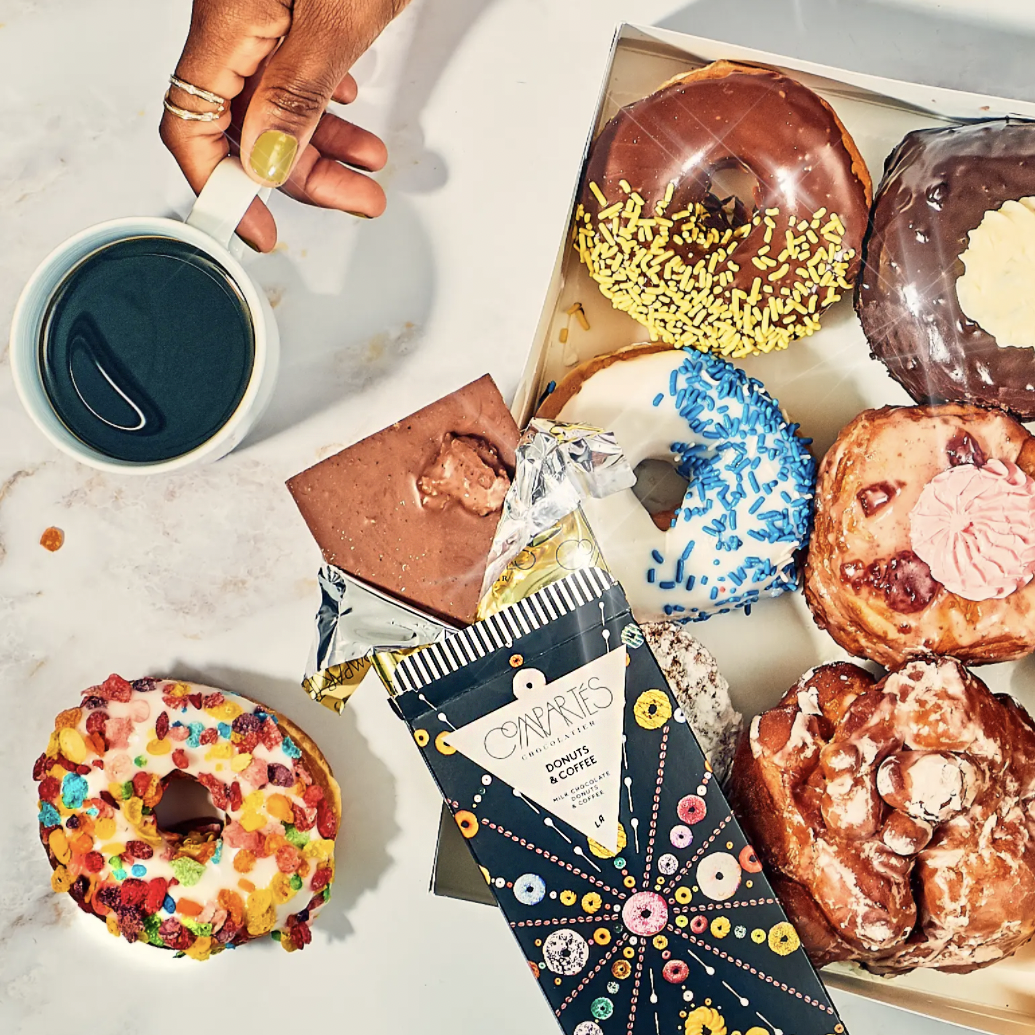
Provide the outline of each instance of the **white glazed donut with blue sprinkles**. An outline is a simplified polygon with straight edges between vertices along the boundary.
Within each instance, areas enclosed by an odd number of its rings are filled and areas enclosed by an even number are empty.
[[[631,489],[584,502],[584,510],[610,568],[622,584],[639,622],[663,619],[702,620],[799,587],[797,552],[808,542],[816,468],[807,448],[811,441],[798,435],[761,383],[723,359],[695,351],[640,344],[584,364],[571,373],[544,402],[539,415],[563,421],[588,424],[612,430],[633,468],[646,459],[669,461],[690,484],[667,529],[660,528]]]

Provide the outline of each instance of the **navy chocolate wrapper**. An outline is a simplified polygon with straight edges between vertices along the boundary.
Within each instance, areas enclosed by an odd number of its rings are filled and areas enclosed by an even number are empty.
[[[402,661],[396,670],[393,706],[406,722],[562,1029],[569,1035],[767,1035],[840,1035],[845,1029],[732,813],[635,622],[622,590],[608,573],[590,568],[563,579],[490,618]],[[515,669],[535,668],[551,683],[623,646],[627,653],[617,855],[441,741],[451,733],[513,702]],[[643,711],[646,692],[665,695],[669,704]]]

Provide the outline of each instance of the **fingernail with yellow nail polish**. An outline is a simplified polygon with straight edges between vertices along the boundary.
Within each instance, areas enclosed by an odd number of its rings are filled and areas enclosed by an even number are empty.
[[[250,159],[251,168],[257,176],[276,187],[282,185],[288,178],[294,161],[298,146],[296,138],[284,132],[273,130],[267,130],[260,135],[253,146]]]

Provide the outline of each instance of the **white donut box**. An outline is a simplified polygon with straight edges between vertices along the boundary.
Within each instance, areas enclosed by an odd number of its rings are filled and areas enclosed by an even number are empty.
[[[672,76],[720,58],[761,62],[787,70],[830,102],[858,145],[877,187],[886,157],[908,131],[966,120],[1014,115],[1035,120],[1035,104],[876,77],[665,30],[624,24],[618,30],[586,146],[619,108],[652,92]],[[821,331],[782,352],[735,361],[761,381],[814,442],[813,453],[819,460],[844,425],[867,407],[912,402],[871,356],[849,297],[826,313]],[[821,977],[833,988],[993,1035],[1030,1035],[1035,1029],[1035,941],[1012,958],[965,976],[918,971],[903,977],[878,978],[853,965],[838,964],[822,970]],[[849,657],[814,623],[800,593],[758,603],[749,617],[738,611],[694,625],[693,632],[715,655],[731,687],[734,702],[747,719],[770,706],[808,669],[820,663]],[[513,410],[520,427],[526,423],[550,381],[559,380],[578,363],[646,338],[644,330],[628,316],[613,310],[590,279],[570,244],[570,224],[564,228],[543,312]],[[443,822],[432,888],[438,894],[485,901],[486,888],[453,823]],[[1021,662],[982,667],[977,672],[995,692],[1010,692],[1035,714],[1035,657]],[[569,310],[578,302],[590,324],[587,331]],[[567,328],[567,342],[561,342],[561,328]]]

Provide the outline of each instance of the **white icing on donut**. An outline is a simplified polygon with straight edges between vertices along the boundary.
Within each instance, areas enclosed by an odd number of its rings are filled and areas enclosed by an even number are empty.
[[[545,940],[542,947],[544,961],[548,969],[557,974],[567,976],[578,974],[587,964],[590,953],[588,943],[580,934],[568,928],[559,928],[551,933]]]
[[[68,753],[81,772],[60,776],[61,790],[53,800],[40,800],[40,822],[59,868],[71,880],[83,876],[99,904],[98,915],[119,918],[125,936],[158,944],[150,931],[126,930],[121,912],[104,904],[106,890],[119,900],[127,886],[152,887],[157,878],[168,883],[166,894],[147,911],[152,928],[169,919],[193,931],[205,944],[198,958],[223,949],[219,937],[228,916],[219,893],[234,892],[244,910],[233,943],[272,932],[287,937],[290,919],[301,913],[307,920],[324,905],[321,898],[308,910],[309,902],[333,877],[334,842],[320,834],[317,799],[305,796],[313,781],[300,749],[274,715],[241,695],[176,681],[143,679],[132,684],[113,676],[104,685],[88,690],[82,706],[62,713],[47,750],[47,776],[66,771],[59,764]],[[183,836],[159,829],[150,805],[161,798],[164,782],[182,773],[204,784],[224,821],[220,835],[202,837],[193,850]],[[92,846],[84,852],[63,850],[86,825],[92,832]],[[161,786],[141,791],[148,780]]]
[[[724,852],[715,852],[705,857],[698,865],[695,879],[703,894],[714,901],[725,901],[734,895],[741,883],[741,868],[737,859],[731,854]]]
[[[639,621],[668,617],[701,619],[797,588],[798,576],[794,555],[808,537],[815,466],[805,445],[760,384],[726,361],[689,350],[666,350],[624,358],[590,375],[557,415],[560,420],[601,426],[613,432],[633,468],[647,458],[671,462],[690,483],[671,529],[659,530],[631,489],[584,502],[584,509],[609,566],[622,583]]]

